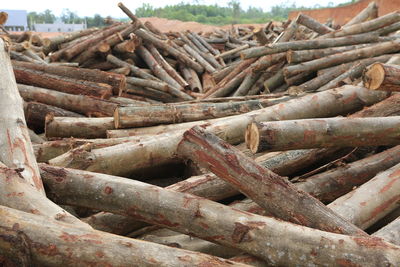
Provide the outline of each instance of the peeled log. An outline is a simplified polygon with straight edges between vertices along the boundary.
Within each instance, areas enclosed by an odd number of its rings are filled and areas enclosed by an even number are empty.
[[[246,143],[252,152],[256,153],[267,150],[272,151],[278,151],[296,149],[331,147],[356,147],[369,146],[392,145],[400,144],[400,116],[395,116],[391,117],[361,118],[336,118],[295,120],[259,123],[252,123],[248,128],[246,135],[247,138]]]
[[[328,207],[359,227],[363,229],[367,228],[392,211],[400,206],[400,163],[391,168],[378,174],[372,179],[351,192],[337,199],[328,205]]]
[[[400,91],[400,66],[396,65],[386,64],[380,63],[376,63],[367,68],[363,75],[364,86],[369,89],[373,90],[394,91]]]
[[[222,179],[230,183],[231,185],[261,206],[275,217],[298,224],[326,231],[354,235],[366,235],[364,233],[335,214],[325,207],[321,202],[304,192],[296,189],[297,188],[284,178],[259,165],[253,160],[247,157],[237,149],[231,146],[214,135],[206,132],[198,127],[195,127],[185,132],[183,139],[179,144],[178,151],[181,155],[208,169]]]
[[[178,249],[110,234],[104,232],[73,227],[67,224],[54,221],[42,216],[34,215],[0,206],[0,234],[2,238],[0,244],[0,256],[6,254],[17,245],[12,233],[13,228],[23,239],[23,244],[28,252],[29,265],[42,266],[128,266],[134,265],[143,266],[200,266],[210,264],[217,266],[249,266],[200,253]]]
[[[317,265],[338,265],[342,260],[349,264],[356,264],[364,266],[375,266],[384,264],[397,266],[400,262],[400,248],[379,239],[373,239],[369,237],[349,236],[325,232],[250,213],[234,209],[230,207],[188,194],[175,192],[136,181],[107,175],[41,165],[42,176],[52,195],[57,199],[66,204],[83,206],[97,209],[101,209],[123,215],[128,215],[146,222],[163,226],[172,230],[196,236],[203,239],[224,245],[237,248],[266,260],[269,264],[277,266],[293,266],[301,262],[312,262]],[[52,175],[55,170],[61,171],[63,175]],[[314,252],[318,247],[318,253]]]

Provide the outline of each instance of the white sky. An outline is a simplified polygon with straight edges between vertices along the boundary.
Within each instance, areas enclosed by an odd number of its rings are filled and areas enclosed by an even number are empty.
[[[121,10],[116,5],[122,0],[107,0],[103,1],[83,0],[69,0],[65,1],[49,0],[11,0],[13,1],[0,0],[0,9],[23,9],[29,12],[34,11],[41,12],[48,8],[57,16],[61,15],[62,10],[67,8],[81,16],[92,16],[97,13],[103,16],[111,16],[115,18],[125,17]],[[240,0],[242,9],[247,9],[248,6],[260,7],[268,11],[272,6],[279,5],[282,3],[291,3],[295,2],[297,6],[306,6],[311,7],[317,4],[323,6],[331,2],[336,5],[341,3],[348,2],[348,0],[254,0],[250,1]],[[144,3],[150,4],[154,7],[161,7],[167,4],[171,5],[181,3],[179,2],[192,3],[196,1],[184,0],[171,0],[167,1],[153,0],[140,1],[124,0],[123,3],[133,11]],[[221,6],[227,6],[228,0],[198,0],[197,2],[201,4],[214,4],[216,3]]]

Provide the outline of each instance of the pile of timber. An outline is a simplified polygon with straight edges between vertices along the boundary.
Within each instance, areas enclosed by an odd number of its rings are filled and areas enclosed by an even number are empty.
[[[400,29],[400,13],[396,12],[377,18],[377,6],[374,2],[343,27],[320,23],[302,13],[295,20],[284,23],[268,23],[263,28],[238,27],[206,33],[182,32],[162,33],[149,23],[142,24],[121,2],[119,6],[133,22],[129,23],[116,22],[102,29],[90,29],[46,39],[29,32],[17,36],[7,33],[0,36],[0,265],[9,266],[368,266],[400,266],[400,93],[400,39],[395,32]]]

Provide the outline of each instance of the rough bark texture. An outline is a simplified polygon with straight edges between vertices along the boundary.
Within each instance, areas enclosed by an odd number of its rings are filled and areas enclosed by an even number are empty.
[[[327,26],[308,16],[300,13],[296,19],[297,23],[301,24],[314,31],[319,34],[325,34],[334,31],[333,29]]]
[[[400,245],[400,217],[393,221],[389,224],[382,228],[378,231],[373,234],[373,236],[377,237],[382,238],[386,241],[394,244],[398,246]]]
[[[396,145],[400,143],[400,116],[392,117],[362,118],[334,118],[282,121],[276,122],[252,123],[246,134],[247,139],[246,144],[254,154],[255,153],[267,150],[272,151],[278,151],[294,149],[319,148],[326,147],[355,147],[368,146],[391,145]]]

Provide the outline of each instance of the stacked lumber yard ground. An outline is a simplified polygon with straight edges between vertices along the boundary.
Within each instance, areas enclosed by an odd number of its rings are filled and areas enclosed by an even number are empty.
[[[128,23],[115,22],[102,29],[89,29],[46,39],[29,32],[17,36],[3,31],[0,42],[0,265],[7,266],[400,266],[400,37],[400,11],[377,17],[377,5],[372,3],[344,26],[322,24],[303,14],[286,23],[268,23],[262,28],[237,27],[205,33],[187,31],[162,33],[150,23],[142,23],[120,2],[119,7],[132,20]]]

